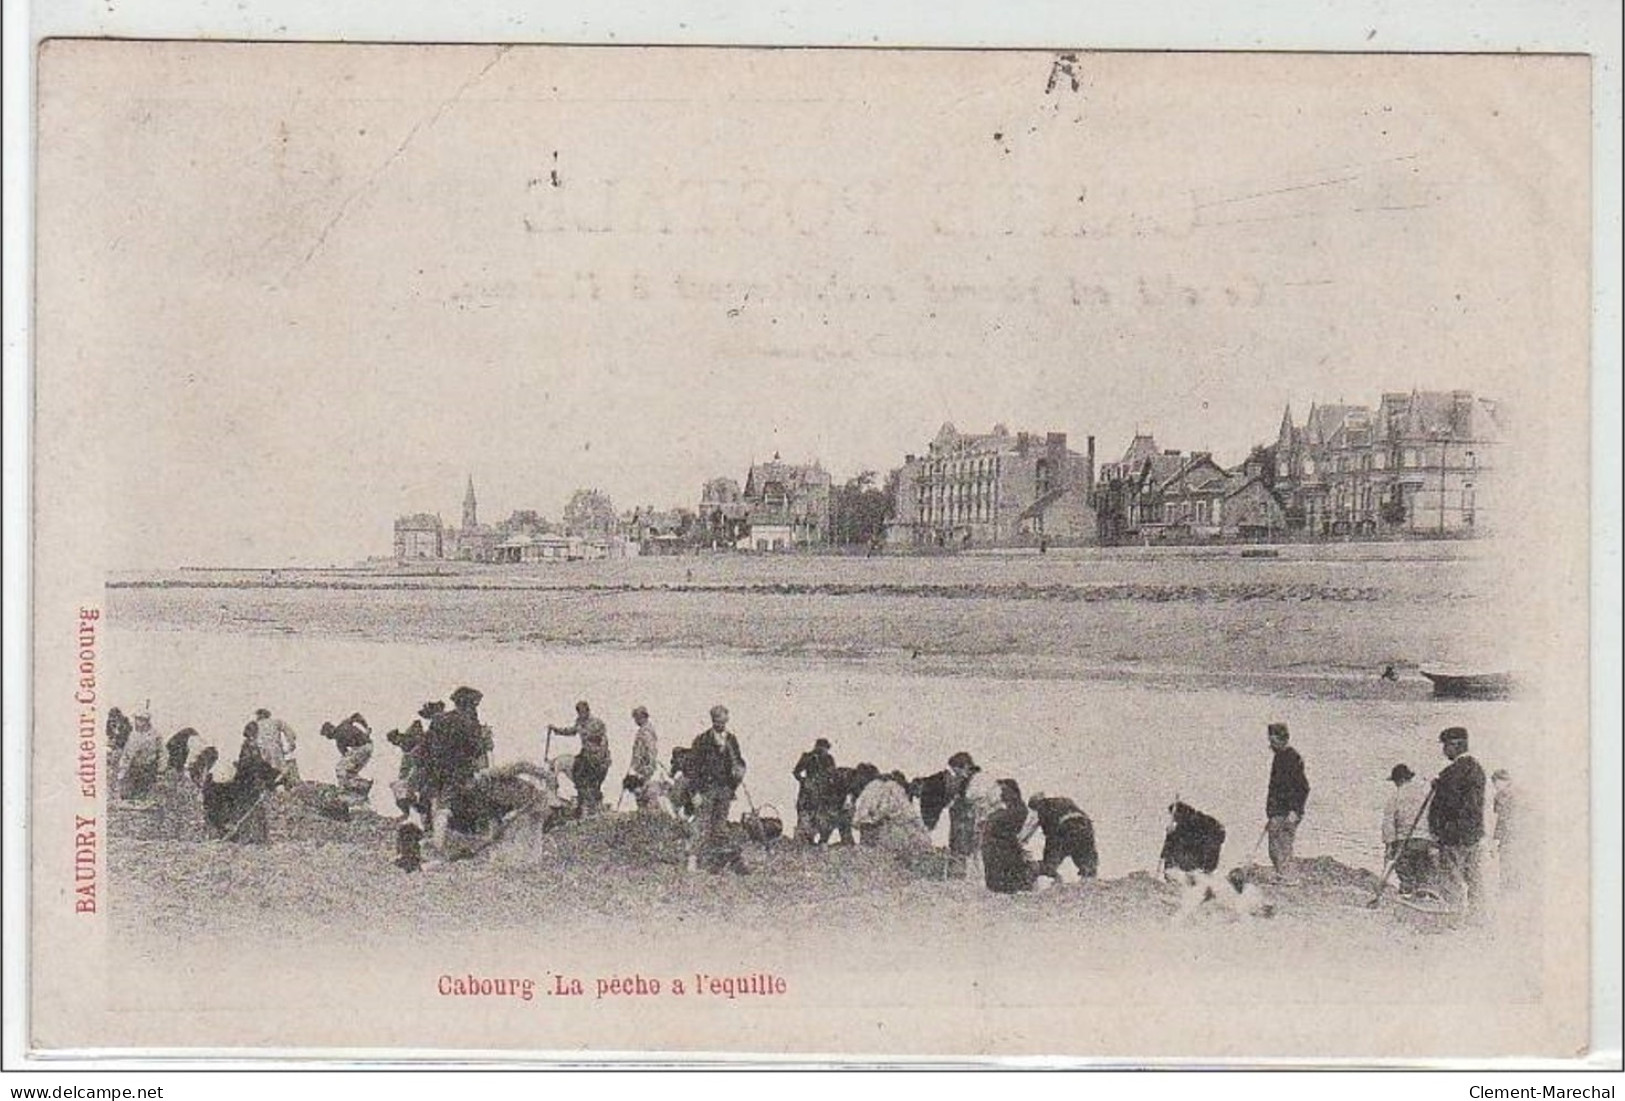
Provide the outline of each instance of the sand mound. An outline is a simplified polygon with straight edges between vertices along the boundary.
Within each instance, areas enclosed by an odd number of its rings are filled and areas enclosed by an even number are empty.
[[[328,816],[320,807],[328,804],[310,794],[278,790],[266,799],[272,843],[287,842],[312,842],[332,844],[350,843],[373,846],[393,846],[395,824],[366,806],[352,807],[348,820],[341,821]]]
[[[1294,875],[1298,886],[1325,889],[1342,889],[1374,892],[1378,877],[1368,870],[1351,867],[1331,857],[1317,857],[1297,860]],[[1241,869],[1245,880],[1267,887],[1277,882],[1270,866],[1252,865]]]
[[[299,791],[278,790],[269,794],[263,802],[269,821],[272,844],[289,841],[373,845],[393,843],[393,824],[367,807],[353,807],[346,822],[328,816],[322,808],[332,805],[320,789],[332,785],[302,784]],[[207,838],[200,790],[186,777],[166,773],[159,779],[149,800],[136,803],[111,803],[107,809],[108,830],[111,836],[143,841],[205,842]]]
[[[603,869],[643,869],[663,865],[683,865],[686,860],[688,837],[685,827],[667,816],[645,813],[606,813],[576,821],[565,821],[544,833],[540,814],[523,814],[506,828],[503,839],[489,850],[489,861],[499,867],[541,866]]]

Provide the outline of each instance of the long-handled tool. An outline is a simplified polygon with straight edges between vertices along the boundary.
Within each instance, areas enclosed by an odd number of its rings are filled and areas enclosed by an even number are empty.
[[[1388,880],[1415,834],[1421,820],[1432,800],[1436,790],[1436,783],[1430,786],[1428,793],[1422,802],[1405,836],[1391,860],[1387,861],[1373,898],[1366,904],[1367,908],[1377,908]]]
[[[284,772],[279,772],[266,786],[244,814],[221,836],[220,841],[231,841],[240,829],[254,814],[284,776]]]
[[[1262,845],[1267,835],[1269,827],[1266,821],[1252,847],[1245,863],[1249,866],[1253,864]]]

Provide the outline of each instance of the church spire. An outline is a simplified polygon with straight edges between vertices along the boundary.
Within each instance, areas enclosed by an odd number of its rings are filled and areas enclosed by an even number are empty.
[[[474,483],[470,474],[467,484],[462,513],[462,526],[465,531],[471,530],[477,527],[477,504]]]

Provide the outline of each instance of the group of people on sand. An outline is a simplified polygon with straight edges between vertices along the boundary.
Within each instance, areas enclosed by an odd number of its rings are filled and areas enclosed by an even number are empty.
[[[304,782],[297,763],[298,735],[291,725],[265,708],[258,708],[246,724],[234,752],[223,752],[189,725],[164,738],[154,726],[148,705],[129,716],[117,707],[111,708],[106,721],[108,765],[116,798],[130,807],[151,807],[180,795],[180,803],[195,802],[201,813],[201,828],[207,837],[251,843],[270,840],[265,798],[278,788],[294,791],[328,814],[366,803],[373,781],[359,775],[373,754],[372,731],[360,713],[322,725],[321,735],[334,742],[339,753],[334,786]]]
[[[1057,878],[1063,864],[1070,860],[1080,879],[1098,875],[1099,859],[1092,819],[1071,799],[1036,791],[1025,797],[1017,779],[991,779],[965,750],[952,754],[941,771],[910,779],[900,769],[885,773],[869,761],[850,767],[836,765],[829,739],[819,737],[791,769],[798,786],[794,839],[808,845],[853,844],[880,846],[916,860],[934,851],[930,837],[946,813],[948,820],[948,845],[940,865],[942,876],[962,876],[971,862],[980,859],[987,888],[1003,894],[1031,890],[1039,877]],[[1045,837],[1043,856],[1036,864],[1026,858],[1025,843],[1041,829]]]
[[[1510,772],[1499,768],[1488,776],[1471,752],[1469,731],[1454,725],[1439,733],[1440,748],[1448,763],[1430,784],[1419,783],[1410,767],[1402,762],[1392,767],[1388,780],[1395,787],[1384,808],[1381,827],[1388,870],[1396,877],[1399,897],[1423,906],[1436,905],[1472,916],[1484,914],[1486,904],[1483,865],[1486,840],[1495,855],[1501,896],[1519,895],[1530,879],[1534,848],[1527,836]],[[1486,828],[1486,808],[1494,817],[1493,833]],[[1487,809],[1485,797],[1493,784],[1493,795]]]
[[[793,841],[804,846],[876,845],[937,876],[962,877],[978,862],[988,890],[1015,894],[1057,879],[1069,860],[1080,879],[1098,876],[1099,860],[1094,821],[1074,799],[1037,790],[1025,795],[1017,779],[990,777],[966,750],[953,753],[940,770],[914,778],[867,763],[837,765],[829,738],[819,737],[790,770],[798,786]],[[424,702],[412,723],[385,735],[402,755],[390,792],[399,812],[397,864],[415,871],[428,859],[452,859],[490,843],[517,812],[540,809],[544,828],[606,812],[604,786],[614,765],[607,726],[582,699],[570,724],[547,726],[542,762],[492,766],[493,734],[478,716],[483,693],[463,685],[445,701]],[[359,712],[320,728],[339,753],[332,786],[302,782],[297,761],[298,735],[287,722],[260,707],[246,725],[235,753],[223,755],[189,726],[161,739],[146,707],[127,717],[115,707],[107,719],[110,765],[119,799],[140,803],[167,774],[199,790],[207,836],[238,841],[265,841],[264,796],[278,788],[294,789],[312,806],[366,805],[374,781],[362,775],[374,752],[372,728]],[[746,836],[769,842],[783,826],[760,812],[745,785],[747,763],[726,706],[718,704],[693,742],[672,749],[668,768],[647,707],[634,707],[631,755],[615,809],[631,795],[637,812],[671,815],[688,826],[687,864],[692,871],[749,873],[738,831],[730,826],[735,801],[744,793]],[[1482,906],[1481,844],[1485,839],[1485,773],[1468,751],[1468,731],[1452,726],[1439,736],[1448,765],[1430,785],[1422,785],[1407,764],[1395,764],[1381,827],[1388,873],[1395,874],[1401,899],[1437,901],[1465,912]],[[1264,807],[1272,881],[1284,886],[1296,884],[1295,840],[1311,794],[1306,770],[1285,723],[1267,724],[1272,761]],[[1222,823],[1175,798],[1158,867],[1163,875],[1201,876],[1215,873],[1225,834]],[[1494,833],[1503,891],[1526,879],[1509,774],[1495,772]],[[948,823],[946,851],[936,849],[930,837],[945,816]],[[1045,843],[1037,861],[1028,858],[1025,845],[1041,831]],[[573,801],[560,796],[559,780],[567,775],[574,789]],[[553,755],[555,737],[569,748]]]

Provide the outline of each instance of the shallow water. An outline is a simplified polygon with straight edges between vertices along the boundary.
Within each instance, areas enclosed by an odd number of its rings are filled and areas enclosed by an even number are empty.
[[[1025,790],[1072,796],[1095,818],[1104,876],[1150,867],[1160,848],[1164,810],[1175,795],[1220,818],[1229,829],[1225,863],[1245,863],[1259,834],[1270,759],[1263,728],[1271,720],[1289,723],[1314,790],[1298,842],[1301,856],[1328,855],[1355,866],[1380,867],[1379,815],[1392,765],[1404,760],[1424,779],[1443,765],[1435,735],[1444,725],[1467,725],[1482,764],[1526,773],[1539,764],[1527,715],[1519,703],[1325,699],[1207,686],[1178,687],[1102,680],[912,673],[875,661],[662,652],[604,647],[532,648],[481,642],[425,643],[189,630],[134,630],[114,624],[104,654],[111,701],[127,708],[150,698],[156,725],[167,734],[186,724],[230,748],[255,708],[266,705],[300,732],[299,762],[305,779],[331,780],[336,753],[318,734],[320,724],[360,710],[375,727],[374,804],[389,812],[387,786],[400,760],[382,734],[411,720],[419,704],[467,683],[483,691],[482,718],[494,728],[498,761],[571,751],[570,739],[544,740],[545,724],[569,721],[575,699],[586,698],[609,725],[615,762],[605,791],[613,797],[630,752],[632,706],[646,704],[662,737],[662,756],[706,727],[709,706],[727,703],[750,766],[747,788],[755,803],[776,806],[790,826],[796,794],[790,768],[815,737],[829,737],[842,764],[865,760],[915,776],[938,770],[953,751],[966,748],[994,777],[1015,777]]]

